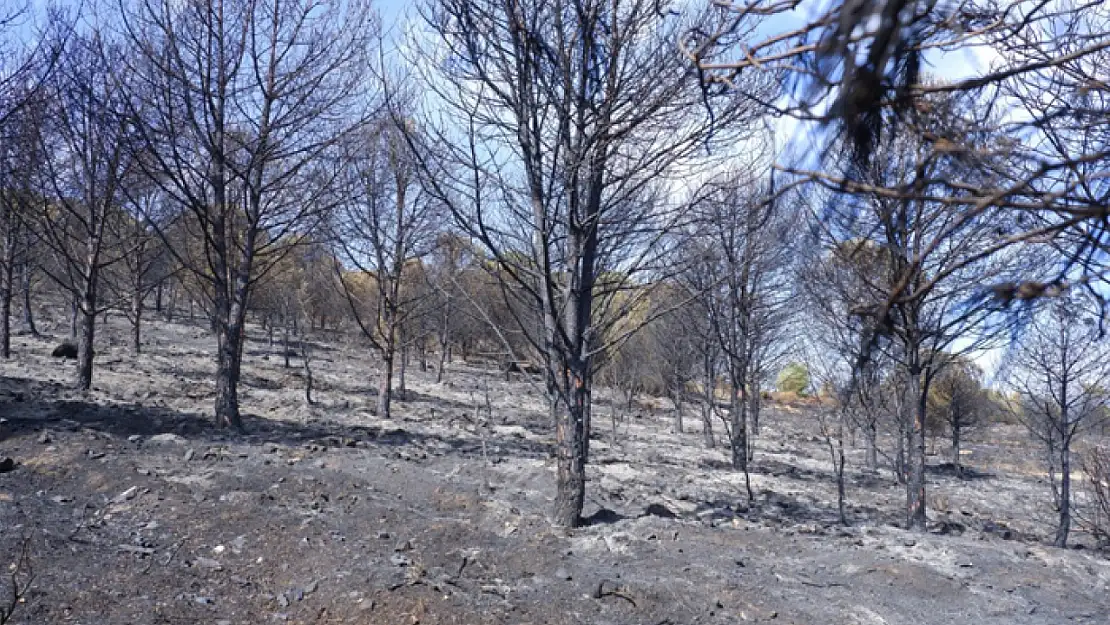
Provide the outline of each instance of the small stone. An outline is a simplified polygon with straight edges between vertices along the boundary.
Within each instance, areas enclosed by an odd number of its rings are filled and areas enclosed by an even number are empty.
[[[299,602],[303,600],[305,595],[304,591],[299,588],[293,588],[288,593],[292,599]]]
[[[380,540],[387,540],[391,537],[389,533],[387,532],[378,532],[376,537]]]
[[[226,547],[223,545],[217,545],[217,546],[213,548],[213,552],[217,554],[222,554],[225,550],[226,552]]]
[[[184,457],[184,461],[188,462],[192,460],[195,456],[195,452],[193,449],[189,449],[185,452]]]
[[[572,581],[572,576],[563,568],[558,568],[554,574],[557,579],[567,581]]]
[[[182,436],[172,433],[165,433],[151,436],[148,442],[157,443],[164,443],[183,444],[187,441]]]
[[[205,596],[198,596],[193,600],[197,603],[203,605],[211,605],[215,602],[213,598]]]
[[[277,596],[277,601],[280,607],[284,608],[289,606],[290,604],[289,598],[287,597],[285,593],[282,593]]]
[[[135,434],[128,437],[128,441],[132,443],[136,443],[141,442],[142,438],[139,434]]]
[[[410,566],[412,562],[410,558],[402,554],[397,553],[390,557],[390,561],[393,565],[401,567],[405,567]]]
[[[313,580],[306,585],[304,589],[304,594],[311,594],[315,592],[318,588],[318,580]]]
[[[917,545],[916,540],[912,539],[906,539],[902,544],[906,547],[913,547]]]
[[[132,499],[138,494],[138,486],[133,486],[118,494],[112,501],[112,503],[119,504]]]
[[[50,444],[53,440],[49,432],[43,432],[38,439],[39,444]]]

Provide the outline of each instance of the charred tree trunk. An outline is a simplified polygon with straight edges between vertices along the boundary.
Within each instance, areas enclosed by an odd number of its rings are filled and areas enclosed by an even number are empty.
[[[1059,520],[1053,545],[1061,548],[1066,547],[1071,525],[1071,504],[1070,500],[1071,478],[1070,437],[1065,436],[1060,455],[1060,465],[1061,469],[1060,480],[1059,511]]]
[[[928,373],[925,374],[926,379],[923,384],[921,367],[911,366],[909,372],[909,396],[913,402],[913,417],[910,442],[909,473],[907,484],[907,528],[916,531],[926,531],[926,431],[925,424],[927,404]]]
[[[746,471],[748,466],[747,441],[746,405],[740,389],[734,389],[731,395],[730,404],[731,463],[734,469]]]
[[[176,311],[177,295],[177,289],[171,285],[169,288],[169,292],[168,301],[164,308],[164,317],[167,323],[172,322]]]
[[[576,527],[580,522],[585,496],[585,469],[587,462],[590,395],[588,387],[583,379],[582,371],[571,369],[568,373],[570,388],[565,390],[569,405],[556,406],[557,491],[553,513],[553,524],[562,527]]]
[[[283,359],[283,368],[290,368],[290,328],[289,315],[285,311],[282,316],[283,322],[283,335],[282,339]]]
[[[897,418],[898,429],[897,438],[897,446],[894,461],[894,468],[897,481],[901,484],[906,484],[907,468],[907,443],[910,437],[910,429],[907,424],[909,420],[908,407],[908,402],[902,400],[899,404]]]
[[[716,440],[713,428],[713,413],[715,398],[715,369],[711,355],[706,354],[703,358],[703,369],[704,377],[702,407],[702,418],[703,438],[706,448],[713,449],[716,445]]]
[[[563,316],[564,336],[557,336],[553,303],[545,300],[546,340],[559,352],[558,361],[564,366],[558,377],[548,380],[560,383],[559,393],[565,404],[558,412],[556,420],[557,474],[557,491],[553,513],[553,524],[562,527],[575,527],[580,523],[585,497],[586,467],[588,463],[590,435],[592,394],[591,331],[598,237],[596,217],[600,208],[600,187],[601,162],[591,164],[589,192],[581,196],[576,191],[570,201],[571,226],[566,243],[568,266],[574,268],[564,289],[565,312]],[[549,270],[546,279],[553,279]]]
[[[845,467],[846,461],[844,447],[843,424],[842,420],[838,425],[838,432],[835,451],[836,459],[837,496],[838,512],[838,519],[841,525],[846,526],[849,524],[847,519],[846,512],[845,473]]]
[[[95,327],[96,323],[96,276],[95,271],[90,271],[91,275],[86,275],[84,287],[81,292],[78,315],[79,336],[78,341],[77,376],[76,384],[79,390],[88,391],[91,387],[93,372]]]
[[[79,320],[79,297],[75,294],[71,297],[70,308],[70,334],[71,338],[75,338],[78,336]]]
[[[310,348],[306,337],[302,335],[299,339],[302,362],[305,378],[305,400],[307,405],[313,405],[314,401],[312,397],[313,387],[313,376],[311,366],[311,357]]]
[[[672,390],[672,400],[674,404],[674,426],[673,424],[674,433],[681,435],[684,431],[683,414],[683,409],[682,392],[677,390]]]
[[[392,395],[392,380],[394,360],[394,349],[391,341],[387,341],[387,345],[385,345],[381,351],[382,361],[382,371],[379,382],[377,409],[377,416],[380,418],[389,418]]]
[[[748,460],[747,416],[746,412],[747,402],[743,394],[743,386],[732,391],[730,397],[730,435],[731,459],[733,468],[743,472],[745,480],[745,485],[749,501],[754,500],[754,493],[751,487]]]
[[[133,353],[137,354],[141,353],[141,325],[144,306],[141,284],[132,294],[131,310],[132,334],[132,349]]]
[[[443,380],[445,372],[444,370],[446,365],[449,353],[449,348],[441,340],[438,366],[436,372],[436,382],[440,384]]]
[[[5,259],[3,265],[0,269],[0,358],[9,359],[11,355],[11,312],[13,292],[14,269],[10,253],[6,255],[10,257]]]
[[[33,269],[29,262],[24,262],[22,269],[22,274],[21,278],[22,286],[22,296],[23,322],[28,332],[37,337],[39,333],[35,324],[33,311],[31,301],[32,279]]]
[[[952,461],[955,472],[958,478],[963,478],[963,470],[960,453],[961,451],[961,425],[958,418],[954,418],[951,424],[952,430]]]
[[[757,385],[753,383],[749,387],[747,391],[748,395],[748,400],[747,417],[751,427],[746,437],[747,451],[747,461],[750,463],[754,458],[754,441],[755,437],[758,433],[759,424],[759,417],[762,401],[761,395]]]
[[[246,304],[249,294],[252,257],[248,253],[241,261],[235,272],[234,280],[229,284],[225,279],[217,277],[213,306],[214,324],[217,336],[217,364],[215,410],[216,425],[242,431],[243,427],[238,398],[238,386],[240,379],[246,315]],[[248,231],[243,249],[254,250],[254,234]],[[218,254],[216,275],[220,276],[226,267],[220,267],[227,254]],[[219,224],[215,231],[222,232],[227,231]]]
[[[223,322],[218,329],[217,336],[218,351],[217,364],[215,410],[217,427],[228,427],[241,430],[242,425],[239,407],[237,388],[240,378],[241,370],[242,326],[240,322]]]
[[[1060,384],[1058,404],[1060,408],[1057,425],[1053,428],[1058,431],[1060,438],[1060,450],[1059,454],[1060,466],[1059,521],[1054,541],[1054,545],[1061,548],[1066,546],[1071,524],[1071,503],[1070,499],[1071,481],[1071,469],[1070,446],[1074,431],[1070,422],[1071,416],[1069,409],[1069,380],[1065,375]]]
[[[865,452],[867,469],[872,472],[878,471],[878,464],[877,425],[874,419],[870,419],[864,426],[864,435],[866,448]]]
[[[708,400],[703,400],[702,405],[702,419],[703,441],[707,449],[714,449],[716,445],[716,440],[713,428],[713,414],[712,397]]]
[[[401,401],[405,401],[407,398],[406,375],[409,357],[409,348],[407,344],[402,343],[400,364],[400,368],[398,374],[398,397]]]

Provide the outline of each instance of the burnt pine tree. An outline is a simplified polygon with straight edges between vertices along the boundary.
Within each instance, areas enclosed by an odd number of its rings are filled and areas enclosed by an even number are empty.
[[[377,409],[378,417],[389,418],[392,399],[395,362],[399,351],[404,349],[402,328],[429,296],[422,288],[422,261],[434,248],[441,223],[445,216],[440,203],[422,189],[417,178],[416,163],[396,115],[386,117],[351,138],[344,152],[343,177],[345,193],[332,218],[333,239],[343,264],[355,270],[349,273],[336,262],[340,285],[351,313],[362,333],[378,353],[382,362]]]
[[[217,425],[241,428],[238,390],[247,308],[253,286],[290,250],[282,244],[291,233],[311,231],[320,224],[333,200],[335,145],[368,118],[367,57],[378,24],[366,1],[326,4],[308,0],[203,0],[185,3],[140,0],[124,4],[120,21],[133,50],[121,67],[133,80],[129,106],[136,119],[138,164],[167,197],[167,212],[149,219],[174,258],[201,288],[218,342],[215,411]],[[187,232],[185,237],[168,236],[173,231]]]
[[[426,186],[454,212],[457,224],[491,256],[490,268],[531,311],[518,320],[539,319],[536,327],[521,327],[544,362],[557,450],[557,489],[552,519],[557,526],[577,526],[584,502],[594,373],[600,363],[596,356],[636,328],[610,333],[615,321],[651,291],[643,287],[669,272],[664,235],[684,216],[677,208],[675,190],[680,167],[690,176],[710,146],[736,144],[736,129],[745,129],[757,108],[739,94],[723,98],[717,115],[709,114],[697,76],[673,48],[688,22],[679,2],[645,2],[638,0],[551,2],[540,0],[430,0],[422,11],[431,37],[413,44],[421,51],[416,67],[427,74],[426,88],[436,105],[429,114],[437,158],[421,158]],[[741,84],[747,95],[768,96],[772,74]]]
[[[1068,296],[1046,301],[1035,315],[1024,336],[1013,351],[1013,361],[1008,384],[1020,400],[1017,410],[1020,418],[1042,445],[1058,519],[1054,542],[1057,547],[1066,547],[1072,523],[1073,512],[1071,475],[1073,441],[1091,426],[1107,420],[1107,385],[1110,381],[1110,351],[1100,330],[1096,301],[1074,292]]]
[[[40,185],[44,199],[36,220],[38,236],[51,251],[54,262],[43,266],[44,271],[71,297],[76,306],[78,345],[76,384],[81,391],[90,389],[93,375],[95,319],[105,306],[101,292],[105,269],[115,263],[125,251],[112,244],[120,222],[124,180],[128,174],[131,162],[127,148],[132,125],[124,106],[124,90],[111,71],[124,55],[120,45],[94,28],[90,33],[73,36],[47,86],[47,112],[39,136],[45,158]]]

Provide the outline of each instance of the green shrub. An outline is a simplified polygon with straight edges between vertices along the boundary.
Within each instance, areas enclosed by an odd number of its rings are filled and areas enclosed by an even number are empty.
[[[810,383],[810,379],[807,367],[803,364],[799,363],[790,363],[778,375],[776,384],[779,391],[785,393],[793,393],[797,395],[805,395]]]

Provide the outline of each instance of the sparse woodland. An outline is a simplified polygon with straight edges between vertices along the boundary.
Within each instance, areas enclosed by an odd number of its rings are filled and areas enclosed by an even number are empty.
[[[0,587],[0,624],[21,622],[20,612],[51,562],[36,551],[36,524],[8,493],[36,464],[16,452],[70,423],[111,422],[107,406],[140,425],[131,438],[170,436],[168,410],[204,416],[197,429],[220,441],[205,461],[253,454],[298,423],[343,448],[369,438],[429,451],[432,438],[456,431],[483,496],[521,514],[495,486],[505,449],[525,439],[524,469],[542,474],[542,522],[527,532],[587,532],[602,522],[597,501],[640,501],[629,486],[613,487],[614,465],[667,473],[671,461],[732,489],[685,512],[690,519],[727,508],[732,524],[768,518],[782,476],[823,475],[828,533],[876,524],[906,532],[905,545],[966,530],[947,493],[970,494],[994,479],[1028,480],[1021,503],[1035,520],[1016,539],[1061,548],[1079,544],[1105,560],[1110,533],[1110,7],[1096,0],[934,2],[926,0],[427,0],[386,11],[371,0],[100,0],[0,7],[0,381],[0,480],[0,550],[10,575]],[[408,545],[389,557],[410,576],[393,587],[463,593],[463,568],[435,582]],[[593,597],[641,610],[628,586],[602,580]],[[177,552],[135,541],[124,551],[165,569]],[[645,508],[652,520],[682,519],[687,494]],[[500,577],[473,590],[512,603]],[[421,518],[471,514],[462,504]],[[394,534],[367,518],[365,535]],[[371,513],[406,524],[391,506]],[[443,464],[435,475],[471,475]],[[208,586],[187,591],[203,606]],[[287,591],[267,599],[289,607]]]

